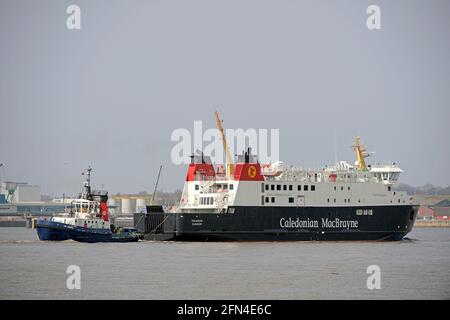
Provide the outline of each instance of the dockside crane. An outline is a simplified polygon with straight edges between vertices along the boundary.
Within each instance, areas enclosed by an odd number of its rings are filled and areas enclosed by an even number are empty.
[[[223,148],[226,155],[227,159],[226,169],[227,177],[233,177],[234,175],[234,161],[228,146],[225,134],[222,124],[222,120],[221,120],[217,111],[215,111],[214,114],[218,130],[220,131],[223,145]]]

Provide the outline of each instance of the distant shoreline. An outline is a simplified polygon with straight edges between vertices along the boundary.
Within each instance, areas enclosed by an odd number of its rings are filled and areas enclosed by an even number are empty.
[[[432,227],[450,227],[450,221],[433,221],[417,220],[414,225],[414,227],[425,227],[423,228]]]

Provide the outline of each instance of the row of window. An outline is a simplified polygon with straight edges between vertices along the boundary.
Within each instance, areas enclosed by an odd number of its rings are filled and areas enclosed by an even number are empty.
[[[272,191],[293,191],[293,185],[289,185],[273,184],[270,185],[266,184],[267,185],[262,184],[262,191],[266,190],[267,191],[271,190]],[[309,185],[304,185],[303,187],[303,191],[307,191],[310,189],[311,191],[315,191],[315,185],[311,185],[309,189]],[[297,191],[302,191],[302,185],[297,185]]]
[[[270,203],[268,202],[275,203],[275,197],[265,197],[265,203]],[[289,197],[288,200],[289,203],[294,203],[294,197]],[[350,198],[345,198],[344,201],[344,203],[350,203]],[[330,198],[329,199],[328,197],[327,202],[330,203]],[[333,202],[336,203],[336,198],[335,199],[334,197]],[[360,200],[358,200],[358,203],[360,203]]]
[[[214,198],[212,197],[200,197],[200,205],[213,205],[214,203]]]
[[[275,203],[275,201],[276,197],[265,197],[265,203]],[[294,197],[289,197],[288,200],[289,203],[294,203]],[[349,203],[351,202],[350,198],[345,198],[344,201],[344,203]],[[337,201],[337,199],[335,197],[333,200],[333,203],[336,203]],[[330,203],[330,198],[328,198],[327,201],[327,203]],[[398,203],[401,203],[401,201],[402,200],[398,199]],[[361,201],[359,198],[358,203],[361,203]],[[403,200],[403,203],[405,203],[405,200]],[[390,202],[392,203],[392,199]],[[264,200],[264,197],[263,198]]]
[[[343,191],[344,189],[343,185],[342,187],[341,185],[340,190]],[[334,186],[334,190],[337,191],[337,186]],[[350,186],[349,187],[348,185],[347,190],[350,191]]]
[[[275,197],[265,197],[265,203],[275,203]],[[288,200],[289,203],[294,203],[294,197],[289,197]]]
[[[357,209],[356,211],[356,215],[373,215],[373,210],[371,209]]]
[[[344,203],[350,203],[350,198],[345,198],[344,201]],[[332,199],[335,200],[332,202],[336,203],[336,198]],[[327,200],[328,204],[330,201],[329,197]],[[360,200],[357,201],[360,202]]]
[[[233,190],[234,188],[233,184],[228,184],[230,185],[225,184],[223,185],[217,185],[218,190],[219,189],[228,190],[226,189]],[[195,190],[198,191],[199,191],[199,186],[197,183],[195,186]]]
[[[98,224],[98,221],[93,221],[87,220],[89,221],[85,221],[85,223],[94,223]],[[103,220],[102,222],[103,226],[105,224]],[[75,224],[76,223],[79,221],[75,220]]]

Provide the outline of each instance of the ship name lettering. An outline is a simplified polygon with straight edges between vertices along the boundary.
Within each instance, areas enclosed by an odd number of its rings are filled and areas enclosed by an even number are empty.
[[[280,227],[283,228],[318,228],[318,221],[316,220],[310,220],[309,218],[306,220],[300,220],[300,218],[295,219],[289,218],[290,219],[281,218],[280,221]]]
[[[342,228],[347,229],[354,228],[358,228],[358,221],[356,220],[342,220],[338,218],[336,218],[333,220],[331,220],[327,218],[322,218],[322,227],[325,228]]]

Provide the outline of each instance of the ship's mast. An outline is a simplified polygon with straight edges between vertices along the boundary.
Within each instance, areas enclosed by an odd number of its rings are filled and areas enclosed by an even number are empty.
[[[82,193],[83,198],[90,200],[91,192],[91,183],[90,185],[91,179],[91,175],[92,169],[90,165],[84,173],[83,171],[82,175],[87,175],[86,181],[84,186],[84,190],[83,195]]]
[[[365,160],[369,155],[369,154],[366,149],[366,147],[360,144],[360,138],[361,137],[357,136],[356,137],[355,145],[353,147],[356,153],[357,161],[357,165],[360,170],[365,171],[367,170],[367,166]]]

